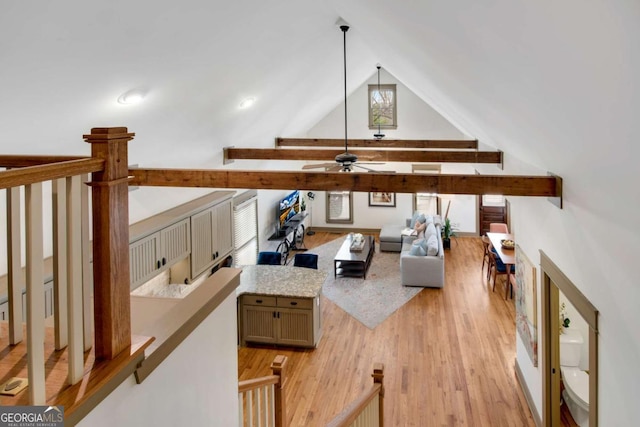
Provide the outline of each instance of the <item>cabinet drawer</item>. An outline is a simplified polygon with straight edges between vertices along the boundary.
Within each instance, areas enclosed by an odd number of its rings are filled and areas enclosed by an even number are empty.
[[[313,299],[309,298],[297,298],[281,297],[277,297],[277,306],[280,307],[296,308],[307,309],[313,309]]]
[[[243,304],[248,305],[252,305],[267,306],[276,307],[276,297],[269,296],[253,295],[244,295],[242,300]]]

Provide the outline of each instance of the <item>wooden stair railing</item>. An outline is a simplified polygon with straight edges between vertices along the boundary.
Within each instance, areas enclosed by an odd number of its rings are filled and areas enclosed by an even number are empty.
[[[92,157],[68,156],[0,155],[0,185],[0,190],[6,190],[7,232],[7,268],[6,283],[8,324],[1,323],[2,356],[0,363],[5,380],[13,377],[28,378],[28,390],[15,396],[0,396],[1,405],[61,405],[65,407],[65,421],[73,418],[72,426],[98,403],[93,398],[99,390],[113,390],[129,374],[133,373],[153,338],[132,336],[130,330],[128,250],[128,194],[127,143],[134,136],[124,128],[94,128],[84,139],[92,145]],[[50,329],[45,322],[44,247],[49,237],[53,247],[54,321]],[[51,182],[52,237],[44,232],[43,186]],[[22,288],[26,288],[26,324],[22,319]],[[89,241],[89,218],[91,214],[93,225],[93,246]],[[26,260],[23,270],[19,254],[24,243]],[[68,363],[66,369],[53,362],[66,359]],[[20,208],[20,192],[24,192],[24,213]],[[92,212],[89,211],[89,191],[92,196]],[[89,265],[93,248],[93,267]],[[91,292],[95,309],[91,308]],[[21,227],[26,231],[21,239]]]
[[[282,355],[277,355],[271,365],[272,375],[248,380],[240,381],[238,385],[239,413],[239,426],[260,427],[264,426],[283,427],[287,426],[285,391],[286,381],[286,370],[287,357]]]
[[[382,363],[375,363],[373,371],[373,384],[370,389],[365,392],[348,406],[329,423],[328,422],[327,427],[381,427],[384,425],[383,420],[384,410],[383,412],[384,389],[383,385],[384,367]]]

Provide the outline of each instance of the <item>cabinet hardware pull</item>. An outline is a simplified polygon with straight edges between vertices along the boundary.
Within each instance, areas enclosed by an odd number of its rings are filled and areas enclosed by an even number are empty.
[[[160,269],[161,265],[161,263],[159,259],[157,262],[157,269]]]
[[[260,299],[259,299],[255,301],[257,302],[255,303],[261,303],[264,301]]]
[[[298,304],[297,302],[293,301],[289,303],[294,306]]]
[[[162,259],[162,265],[166,265],[166,259],[164,256]]]

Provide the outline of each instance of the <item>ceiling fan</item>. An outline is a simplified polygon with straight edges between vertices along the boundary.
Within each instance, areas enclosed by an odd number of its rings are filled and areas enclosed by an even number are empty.
[[[323,168],[328,171],[352,172],[354,167],[357,167],[372,172],[379,172],[360,165],[356,165],[357,159],[358,159],[356,155],[348,152],[347,121],[347,78],[346,55],[346,34],[349,29],[349,25],[343,24],[339,27],[343,33],[343,47],[344,69],[344,129],[345,152],[337,155],[335,158],[336,163],[328,163],[305,165],[304,164],[303,169],[308,169]],[[382,163],[367,163],[370,164],[384,164]]]

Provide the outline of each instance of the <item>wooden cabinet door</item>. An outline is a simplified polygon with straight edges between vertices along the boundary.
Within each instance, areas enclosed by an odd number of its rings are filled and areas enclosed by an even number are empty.
[[[191,270],[192,278],[194,278],[203,272],[212,264],[214,251],[212,237],[213,233],[212,224],[212,209],[206,210],[191,216]]]
[[[219,257],[217,258],[225,256],[233,251],[233,209],[231,201],[227,201],[215,207],[216,222],[215,226],[216,230],[215,240],[216,251]]]
[[[279,308],[277,317],[279,334],[277,340],[278,344],[312,347],[314,345],[313,326],[313,314],[312,310],[302,309],[297,309]]]
[[[130,244],[129,250],[130,266],[130,285],[132,290],[136,288],[143,283],[156,275],[161,266],[160,263],[160,233],[155,233]]]
[[[274,307],[268,307],[248,305],[243,305],[242,336],[243,341],[263,343],[275,343],[277,339],[277,335],[275,317],[274,313],[276,312]]]
[[[161,264],[168,267],[188,256],[191,250],[190,220],[187,218],[161,230],[160,233],[161,234],[160,239],[162,247],[161,252],[162,255]]]

